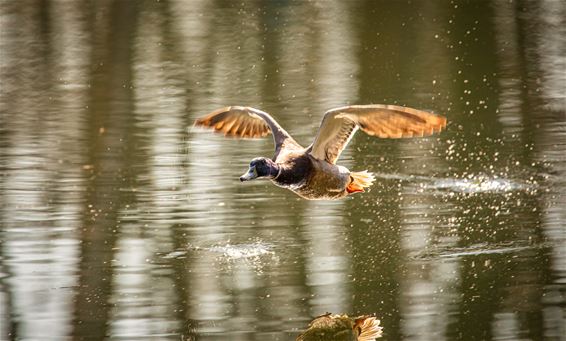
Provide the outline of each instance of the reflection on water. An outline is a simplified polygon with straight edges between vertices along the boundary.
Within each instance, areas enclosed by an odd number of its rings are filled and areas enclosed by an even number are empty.
[[[90,1],[0,1],[0,334],[2,339],[47,339],[293,340],[313,317],[328,311],[352,315],[377,314],[384,329],[384,339],[557,340],[566,335],[566,213],[566,120],[564,59],[566,42],[565,4],[559,1],[492,1],[418,2],[364,1],[238,3],[202,1]],[[223,105],[246,104],[271,112],[303,145],[308,145],[326,108],[355,103],[391,103],[431,110],[448,115],[449,129],[436,137],[398,141],[380,140],[358,134],[340,161],[350,169],[368,169],[381,175],[371,191],[337,202],[308,202],[262,181],[241,184],[238,179],[252,157],[272,154],[272,140],[236,141],[190,128],[195,118]]]

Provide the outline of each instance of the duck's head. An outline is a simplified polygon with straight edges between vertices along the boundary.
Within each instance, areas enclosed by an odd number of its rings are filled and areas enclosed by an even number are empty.
[[[250,163],[249,170],[239,178],[242,182],[252,180],[258,178],[274,178],[278,175],[279,168],[275,162],[268,158],[262,157],[254,158]]]

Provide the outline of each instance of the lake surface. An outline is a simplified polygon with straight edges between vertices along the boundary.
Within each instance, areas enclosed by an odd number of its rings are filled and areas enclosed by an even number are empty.
[[[0,340],[293,340],[312,318],[325,312],[378,315],[384,328],[384,340],[565,340],[566,328],[566,3],[562,1],[245,1],[0,1]],[[378,177],[371,191],[333,202],[311,202],[262,181],[239,183],[252,157],[273,155],[272,140],[233,140],[192,127],[194,119],[224,105],[249,105],[270,112],[302,145],[310,144],[325,110],[338,106],[371,103],[399,104],[447,115],[447,131],[424,139],[384,140],[357,133],[339,163],[353,170],[370,170]]]

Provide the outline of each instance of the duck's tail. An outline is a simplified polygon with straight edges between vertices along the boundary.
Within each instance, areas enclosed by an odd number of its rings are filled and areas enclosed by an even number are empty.
[[[380,320],[373,316],[369,316],[361,316],[355,319],[354,330],[358,333],[357,338],[358,341],[373,341],[378,338],[382,337],[382,327],[380,327]]]
[[[359,172],[351,172],[350,174],[351,178],[351,182],[349,184],[346,189],[347,189],[348,193],[364,192],[364,188],[371,186],[375,179],[374,175],[372,173],[365,171]]]

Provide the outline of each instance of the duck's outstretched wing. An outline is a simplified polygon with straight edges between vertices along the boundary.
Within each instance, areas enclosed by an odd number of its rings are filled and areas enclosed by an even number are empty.
[[[300,147],[286,131],[277,123],[275,119],[265,112],[251,107],[235,106],[229,106],[214,111],[207,115],[197,119],[193,125],[211,128],[215,131],[230,137],[249,138],[255,138],[264,137],[272,133],[274,140],[276,152],[277,154],[283,144],[293,144]]]
[[[313,143],[308,149],[311,155],[320,160],[325,160],[331,164],[335,164],[341,153],[355,133],[359,129],[370,135],[385,138],[400,138],[431,135],[442,130],[446,125],[446,118],[428,112],[400,106],[374,104],[376,105],[356,105],[337,108],[329,110],[325,114],[318,132]]]

